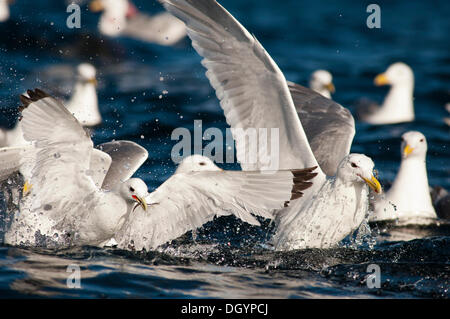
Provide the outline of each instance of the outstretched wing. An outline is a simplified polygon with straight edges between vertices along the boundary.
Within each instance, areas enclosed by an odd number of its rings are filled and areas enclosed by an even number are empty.
[[[112,159],[111,165],[103,182],[102,189],[110,190],[123,181],[125,181],[132,177],[133,175],[148,158],[148,151],[141,146],[131,141],[113,141],[98,145],[97,148],[103,152],[107,153]]]
[[[312,150],[323,172],[330,177],[336,174],[337,168],[342,159],[349,154],[355,132],[355,124],[354,119],[350,111],[332,100],[324,97],[320,94],[312,90],[288,81],[290,91],[297,111]]]
[[[247,136],[253,131],[265,128],[273,128],[279,131],[279,169],[286,169],[312,167],[317,165],[296,112],[284,75],[270,56],[261,45],[236,19],[214,0],[160,0],[167,10],[186,23],[188,36],[192,39],[192,44],[195,50],[204,58],[202,64],[208,69],[206,75],[215,91],[228,123],[232,129],[233,136],[236,142],[237,158],[243,170],[259,170],[269,166],[276,167],[263,162],[264,154],[270,154],[269,147],[263,142],[258,145],[258,155],[257,162],[250,160],[254,154],[251,147],[246,144]]]
[[[146,198],[150,208],[146,211],[138,208],[130,214],[123,227],[115,236],[120,247],[128,249],[130,245],[138,250],[155,248],[182,235],[186,232],[200,227],[217,216],[234,214],[242,220],[254,225],[260,225],[252,214],[272,219],[272,211],[288,205],[289,201],[301,197],[303,191],[312,185],[311,179],[318,174],[312,171],[316,168],[301,169],[303,170],[269,172],[265,173],[245,171],[207,171],[175,174]]]
[[[57,209],[70,204],[83,187],[83,194],[96,189],[89,175],[90,162],[93,144],[89,136],[73,115],[65,108],[63,104],[39,89],[35,89],[35,91],[27,90],[29,97],[21,95],[22,107],[22,127],[25,140],[34,141],[37,151],[36,162],[32,171],[32,192],[40,195],[36,196],[43,205],[53,203],[52,208]]]

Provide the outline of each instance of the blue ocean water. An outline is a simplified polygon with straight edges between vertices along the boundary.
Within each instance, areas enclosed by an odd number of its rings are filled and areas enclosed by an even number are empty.
[[[200,230],[194,242],[190,233],[157,252],[137,253],[88,247],[58,251],[0,246],[0,297],[146,297],[150,298],[225,297],[233,298],[342,297],[449,297],[449,227],[407,229],[391,237],[397,241],[382,242],[383,229],[374,230],[368,242],[379,239],[374,245],[362,244],[357,250],[354,244],[331,250],[307,250],[276,254],[261,243],[272,226],[266,220],[262,229],[245,225],[230,217],[222,217]],[[309,75],[318,68],[331,70],[337,90],[332,99],[353,110],[354,102],[364,97],[381,102],[388,89],[373,87],[373,78],[393,62],[404,61],[413,68],[415,77],[415,122],[385,126],[372,126],[358,122],[352,152],[363,153],[374,159],[381,181],[388,184],[394,178],[400,162],[400,135],[409,130],[419,130],[428,138],[427,166],[430,185],[450,189],[450,128],[444,124],[445,103],[450,102],[450,4],[447,0],[424,1],[377,1],[381,8],[381,29],[369,29],[366,25],[366,3],[347,0],[338,1],[266,0],[222,0],[222,4],[258,39],[280,67],[288,80],[306,85]],[[81,29],[67,29],[66,1],[42,1],[20,0],[11,6],[11,20],[0,24],[0,126],[12,127],[17,117],[18,96],[27,89],[39,87],[61,96],[68,96],[74,82],[73,71],[79,62],[90,62],[98,68],[100,110],[105,122],[92,133],[95,144],[117,139],[125,139],[137,142],[149,151],[149,158],[137,173],[153,191],[175,171],[175,165],[169,156],[176,141],[171,140],[171,132],[178,127],[194,128],[194,120],[202,120],[203,131],[212,126],[225,130],[227,125],[218,101],[204,74],[201,59],[186,40],[173,47],[164,47],[126,38],[106,38],[97,32],[98,15],[88,11],[86,3],[82,4]],[[366,269],[371,262],[380,265],[382,272],[382,289],[368,289],[365,283]],[[81,289],[68,289],[66,267],[76,263],[82,270]],[[164,9],[155,1],[135,0],[135,4],[142,12],[155,13]],[[224,168],[239,169],[237,164],[226,164]]]

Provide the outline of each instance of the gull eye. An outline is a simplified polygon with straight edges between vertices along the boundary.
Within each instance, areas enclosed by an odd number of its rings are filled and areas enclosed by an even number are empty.
[[[133,192],[136,190],[134,188],[130,186],[129,189],[132,193]]]
[[[204,162],[200,162],[199,164],[200,166],[204,166],[207,164]]]
[[[358,166],[354,163],[352,161],[351,165],[353,168],[357,168]]]
[[[424,141],[423,137],[421,140],[420,138],[420,142],[424,142]]]

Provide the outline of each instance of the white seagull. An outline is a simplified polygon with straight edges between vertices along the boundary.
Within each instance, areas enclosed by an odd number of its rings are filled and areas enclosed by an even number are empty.
[[[386,192],[384,196],[380,196],[375,202],[375,208],[374,213],[369,220],[373,221],[393,220],[398,219],[400,224],[418,224],[431,222],[438,217],[433,206],[428,183],[426,164],[427,141],[425,137],[422,133],[415,131],[410,131],[402,134],[401,151],[402,159],[398,173],[390,189]]]
[[[335,92],[335,87],[332,80],[333,80],[332,76],[330,72],[325,70],[317,70],[311,74],[309,81],[309,87],[313,90],[321,94],[325,97],[330,99],[331,98],[331,94]]]
[[[341,106],[313,91],[292,83],[288,85],[282,72],[261,45],[236,19],[214,0],[161,0],[167,10],[186,23],[188,36],[192,39],[193,48],[203,57],[202,63],[207,69],[206,75],[214,89],[224,111],[227,122],[231,127],[236,141],[237,157],[243,170],[258,169],[267,165],[261,160],[255,164],[246,162],[250,148],[246,148],[245,136],[235,133],[237,129],[274,128],[279,130],[279,155],[277,159],[280,169],[305,168],[328,162],[330,172],[335,172],[336,177],[328,178],[320,168],[312,187],[306,190],[302,200],[293,201],[290,207],[277,213],[278,226],[274,240],[275,248],[284,250],[311,247],[325,248],[337,245],[340,241],[360,226],[368,211],[368,185],[377,192],[381,192],[381,186],[372,173],[374,164],[368,157],[358,154],[348,154],[354,134],[354,121],[348,111]],[[317,139],[315,154],[302,126],[304,115],[309,120],[310,136]]]
[[[162,13],[152,16],[148,16],[139,12],[135,6],[129,0],[93,0],[90,5],[90,10],[94,12],[102,11],[99,23],[99,29],[101,33],[112,37],[122,35],[153,43],[170,46],[175,44],[181,40],[186,36],[185,27],[183,23],[179,20],[167,13]]]
[[[406,63],[398,62],[389,66],[385,72],[377,76],[374,81],[375,85],[379,86],[384,85],[392,85],[381,106],[376,105],[376,103],[368,102],[362,102],[358,109],[358,115],[361,121],[373,124],[392,124],[404,122],[409,122],[413,121],[415,117],[414,112],[413,94],[414,86],[414,75],[412,70]]]
[[[73,91],[72,95],[69,100],[65,102],[66,106],[85,127],[89,127],[98,125],[103,121],[98,106],[98,99],[96,89],[97,84],[95,67],[87,63],[83,63],[77,66],[76,82]],[[12,130],[0,129],[0,147],[10,147],[28,144],[23,137],[23,135],[20,120]]]
[[[32,189],[24,198],[10,228],[5,235],[5,243],[14,244],[55,246],[80,245],[102,245],[116,238],[121,246],[150,249],[158,246],[202,225],[217,215],[225,215],[233,213],[238,217],[253,224],[259,224],[252,214],[270,218],[272,211],[287,205],[292,200],[302,196],[302,191],[313,185],[310,181],[315,175],[314,168],[268,172],[234,172],[217,169],[205,160],[199,161],[188,161],[186,165],[181,164],[178,171],[155,191],[149,195],[146,184],[138,178],[122,178],[108,189],[98,187],[92,179],[90,169],[93,144],[89,136],[73,115],[59,102],[40,90],[28,91],[28,97],[23,96],[22,122],[25,139],[36,144],[37,156],[31,176]],[[192,164],[198,163],[199,167],[205,166],[206,171],[193,171]]]

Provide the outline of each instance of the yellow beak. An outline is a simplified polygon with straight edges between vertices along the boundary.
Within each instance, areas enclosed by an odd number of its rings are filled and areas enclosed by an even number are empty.
[[[87,81],[87,82],[92,84],[97,87],[98,83],[99,82],[95,79],[97,78],[92,78],[88,80]]]
[[[331,81],[329,84],[325,85],[325,88],[331,93],[335,93],[335,87],[333,83]]]
[[[25,197],[31,190],[32,186],[33,185],[28,182],[28,181],[24,181],[26,182],[24,183],[22,193],[23,197]]]
[[[147,211],[148,206],[145,199],[135,195],[131,196],[139,203],[144,210],[145,211]]]
[[[373,176],[372,176],[370,180],[363,177],[362,178],[368,185],[368,186],[378,194],[382,192],[382,189],[380,184],[378,180]]]
[[[390,82],[384,73],[377,75],[374,80],[374,84],[377,86],[380,86],[390,84]]]
[[[407,144],[403,150],[403,154],[404,158],[405,158],[411,154],[414,149],[414,148],[411,147]]]
[[[90,11],[94,12],[98,12],[104,10],[104,7],[101,1],[102,0],[94,0],[93,2],[92,0],[89,6]]]

